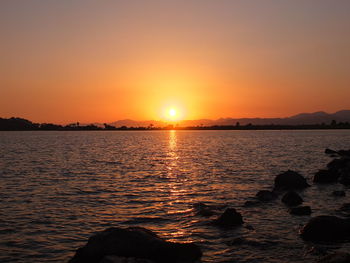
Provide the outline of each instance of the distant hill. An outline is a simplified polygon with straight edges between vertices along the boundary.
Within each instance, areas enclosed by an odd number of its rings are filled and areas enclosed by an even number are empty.
[[[206,119],[192,120],[185,120],[174,123],[150,120],[148,121],[136,121],[128,119],[118,121],[110,123],[81,124],[78,122],[65,125],[60,125],[49,123],[34,123],[28,120],[21,118],[0,118],[0,130],[118,130],[142,130],[165,129],[173,128],[170,124],[179,128],[202,129],[288,129],[292,128],[307,129],[324,129],[328,128],[335,129],[350,129],[350,110],[343,110],[330,114],[322,111],[311,113],[303,113],[284,118],[222,118],[215,120]]]
[[[328,113],[321,111],[316,112],[312,113],[301,113],[293,116],[282,118],[222,118],[214,120],[207,119],[191,120],[184,120],[175,123],[180,127],[201,126],[211,126],[236,125],[236,123],[240,123],[240,125],[246,125],[250,123],[254,125],[268,125],[272,124],[277,125],[304,125],[323,124],[321,123],[330,124],[334,120],[337,122],[350,122],[350,110],[343,110],[333,113]],[[119,120],[108,124],[116,127],[120,127],[124,126],[129,127],[149,127],[153,124],[153,127],[163,127],[169,124],[167,122],[159,121],[136,121],[128,119],[123,120]]]

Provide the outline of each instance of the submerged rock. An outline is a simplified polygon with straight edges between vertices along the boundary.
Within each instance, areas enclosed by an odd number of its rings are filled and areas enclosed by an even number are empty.
[[[296,206],[302,203],[303,201],[303,200],[297,193],[293,191],[289,191],[283,196],[281,201],[287,205],[290,206]]]
[[[348,157],[350,157],[350,150],[339,150],[337,153],[341,156]]]
[[[239,226],[243,224],[243,219],[240,213],[238,212],[233,208],[227,208],[222,215],[221,215],[215,220],[212,222],[216,225],[224,227],[230,227]]]
[[[348,158],[338,158],[333,160],[327,164],[327,168],[331,170],[338,171],[345,168],[349,167],[350,163],[350,159]]]
[[[350,185],[350,168],[346,168],[342,170],[341,173],[339,180],[340,183],[346,185]]]
[[[345,191],[341,190],[335,190],[337,191],[333,191],[332,194],[332,195],[338,197],[342,197],[346,196],[346,195]]]
[[[337,182],[337,181],[339,177],[339,173],[335,170],[319,170],[319,171],[315,173],[313,180],[314,183],[318,183],[322,184],[331,183]]]
[[[338,154],[338,152],[327,148],[326,150],[325,148],[325,154]]]
[[[342,206],[340,207],[340,211],[346,213],[344,214],[349,214],[350,216],[350,203],[346,203],[342,204]]]
[[[310,206],[298,206],[300,207],[296,207],[292,208],[289,210],[290,214],[295,215],[309,215],[313,212],[312,211]]]
[[[303,239],[309,241],[319,242],[326,241],[335,241],[342,240],[346,239],[350,237],[350,220],[344,219],[334,216],[316,216],[318,217],[311,218],[307,224],[301,229],[300,234]]]
[[[160,238],[153,232],[147,229],[139,227],[121,228],[111,227],[90,237],[87,243],[84,247],[78,249],[69,263],[98,263],[103,260],[108,256],[116,256],[122,258],[133,258],[153,261],[156,263],[162,263],[167,262],[171,263],[184,262],[194,262],[200,259],[202,255],[200,248],[196,245],[192,243],[178,243],[168,242]],[[119,263],[124,261],[115,261]],[[132,262],[140,262],[138,261],[129,261]]]
[[[321,258],[316,262],[318,263],[349,263],[350,261],[350,255],[349,253],[341,252],[337,252],[330,254]]]
[[[276,176],[274,181],[275,189],[278,190],[290,190],[303,189],[310,186],[304,177],[298,173],[294,171],[289,170],[285,172]]]
[[[205,204],[206,203],[198,202],[200,203],[195,203],[193,206],[197,215],[208,217],[213,215],[216,214],[215,210],[211,207]]]
[[[155,262],[150,260],[137,258],[129,257],[121,257],[110,255],[105,257],[98,263],[155,263]]]
[[[261,202],[256,200],[250,200],[246,201],[243,205],[245,207],[253,207],[257,206],[261,204]]]
[[[273,192],[272,191],[264,190],[260,190],[256,195],[257,199],[264,202],[267,201],[271,201],[277,199],[278,196]]]

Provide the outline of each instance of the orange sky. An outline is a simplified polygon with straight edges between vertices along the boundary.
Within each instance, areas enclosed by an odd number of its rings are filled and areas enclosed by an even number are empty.
[[[350,50],[350,1],[269,1],[198,0],[158,1],[5,1],[0,2],[1,59],[0,64],[0,117],[19,116],[38,122],[66,123],[75,121],[86,122],[111,122],[119,119],[156,120],[164,118],[164,111],[170,107],[176,107],[185,119],[232,117],[281,117],[303,112],[325,111],[332,112],[342,109],[350,109]]]

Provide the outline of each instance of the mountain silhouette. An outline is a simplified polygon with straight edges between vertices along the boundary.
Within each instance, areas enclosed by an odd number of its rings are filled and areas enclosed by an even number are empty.
[[[254,125],[268,125],[272,124],[277,125],[302,125],[323,124],[321,123],[330,124],[334,120],[337,122],[350,122],[350,110],[342,110],[334,113],[327,113],[323,111],[320,111],[312,113],[302,113],[288,117],[282,118],[221,118],[214,120],[207,119],[189,120],[184,120],[175,122],[175,124],[182,127],[199,126],[214,126],[235,125],[238,123],[241,125],[246,125],[250,123]],[[146,121],[137,121],[129,119],[119,120],[108,124],[116,127],[120,127],[124,126],[129,127],[163,127],[169,125],[169,122],[161,121],[150,120]]]

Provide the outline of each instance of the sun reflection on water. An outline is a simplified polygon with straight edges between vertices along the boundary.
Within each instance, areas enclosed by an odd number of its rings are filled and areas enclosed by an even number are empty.
[[[185,210],[183,204],[192,202],[192,199],[188,200],[189,193],[187,185],[187,179],[180,176],[181,171],[179,161],[180,163],[180,158],[178,146],[178,135],[176,130],[170,130],[168,137],[167,162],[167,188],[166,190],[169,194],[167,205],[167,214],[177,215],[180,217],[191,211],[190,206]],[[169,233],[168,239],[171,241],[176,241],[176,239],[190,236],[189,230],[185,226],[184,228],[180,228],[176,231]]]

